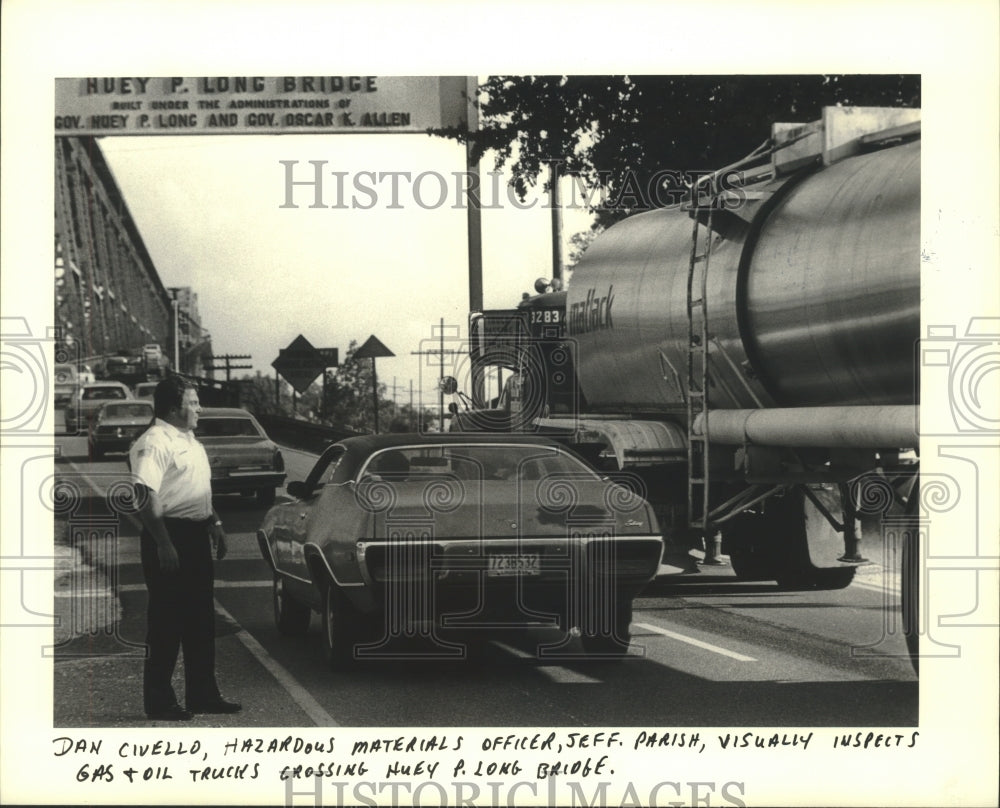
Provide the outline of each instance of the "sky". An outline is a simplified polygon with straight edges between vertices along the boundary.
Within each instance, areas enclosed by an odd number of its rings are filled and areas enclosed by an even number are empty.
[[[466,337],[469,307],[466,209],[458,206],[460,180],[452,173],[465,171],[465,148],[454,141],[417,134],[341,135],[283,135],[144,137],[104,137],[99,142],[164,286],[191,286],[196,293],[203,327],[211,333],[214,354],[252,355],[253,370],[274,377],[270,362],[300,333],[318,348],[338,347],[343,358],[350,343],[375,335],[397,356],[378,360],[379,381],[399,387],[400,404],[408,402],[410,380],[428,405],[436,403],[438,356],[418,357],[411,352],[439,347],[437,328],[443,317],[447,339]],[[539,277],[552,277],[551,214],[541,193],[522,202],[509,195],[505,177],[493,179],[494,161],[489,154],[481,161],[481,174],[491,208],[482,211],[484,308],[511,308]],[[314,189],[294,186],[288,199],[287,171],[296,182],[315,178],[311,161],[326,161],[322,195],[327,208],[313,209]],[[591,216],[578,207],[564,212],[563,241],[590,226]],[[339,188],[332,172],[347,172]],[[380,182],[362,172],[387,174]],[[404,172],[394,184],[390,172]]]

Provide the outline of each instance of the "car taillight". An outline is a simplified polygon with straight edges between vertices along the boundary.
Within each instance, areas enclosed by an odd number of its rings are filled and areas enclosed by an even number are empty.
[[[276,471],[283,472],[285,468],[283,457],[280,450],[275,450],[273,461],[273,466]]]

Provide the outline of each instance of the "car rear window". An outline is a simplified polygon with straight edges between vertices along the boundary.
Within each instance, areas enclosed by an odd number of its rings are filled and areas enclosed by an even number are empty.
[[[250,418],[232,417],[214,417],[206,418],[202,417],[195,431],[197,435],[203,437],[228,437],[247,436],[262,437],[261,433]]]
[[[374,454],[369,461],[366,472],[389,478],[425,479],[437,475],[457,477],[466,480],[500,481],[518,479],[540,480],[551,475],[569,474],[597,477],[595,473],[575,457],[555,447],[544,446],[472,445],[446,445],[386,449]]]
[[[153,407],[140,403],[132,403],[128,404],[124,404],[106,405],[103,411],[105,418],[114,417],[152,418],[153,412]]]
[[[114,399],[126,399],[126,393],[122,388],[114,387],[96,387],[94,388],[88,388],[83,391],[82,400]]]

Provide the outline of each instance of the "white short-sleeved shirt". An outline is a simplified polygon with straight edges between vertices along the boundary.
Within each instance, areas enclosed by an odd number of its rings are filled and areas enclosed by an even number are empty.
[[[202,520],[212,515],[211,473],[209,461],[203,446],[190,431],[182,431],[158,417],[149,429],[135,441],[130,450],[131,468],[137,482],[156,492],[162,506],[164,517],[172,518]]]

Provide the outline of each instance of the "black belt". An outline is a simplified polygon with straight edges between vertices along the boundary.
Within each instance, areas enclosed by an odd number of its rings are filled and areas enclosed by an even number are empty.
[[[185,524],[208,527],[214,525],[215,519],[211,516],[201,519],[194,519],[171,517],[164,516],[163,519],[164,523]]]

